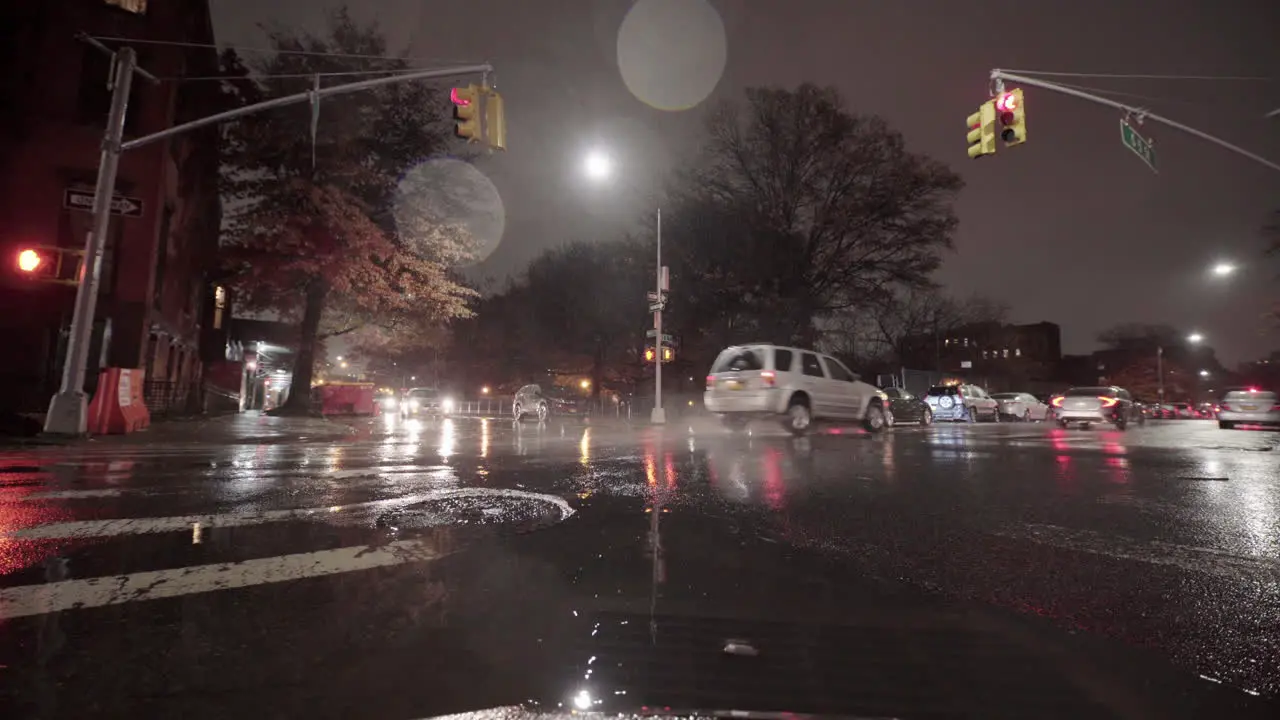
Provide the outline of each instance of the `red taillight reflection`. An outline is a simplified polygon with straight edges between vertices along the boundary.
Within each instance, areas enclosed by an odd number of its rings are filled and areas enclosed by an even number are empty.
[[[715,376],[709,374],[706,378],[706,387],[709,389],[713,388],[715,383]]]
[[[1111,407],[1117,404],[1117,399],[1115,398],[1103,396],[1099,396],[1098,398],[1102,403],[1102,408]]]
[[[764,384],[769,387],[775,386],[776,379],[774,371],[761,371],[761,378]]]
[[[1051,398],[1051,404],[1055,407],[1061,407],[1063,402],[1064,398],[1060,396]]]

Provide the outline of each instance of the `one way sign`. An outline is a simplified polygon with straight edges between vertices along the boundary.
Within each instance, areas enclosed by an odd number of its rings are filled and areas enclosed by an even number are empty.
[[[143,201],[140,199],[122,196],[113,196],[111,204],[111,214],[127,217],[141,217],[143,209]],[[69,188],[64,190],[64,208],[92,212],[94,193],[90,191]]]

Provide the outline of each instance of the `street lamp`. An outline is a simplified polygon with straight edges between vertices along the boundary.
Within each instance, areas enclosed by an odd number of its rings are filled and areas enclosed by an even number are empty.
[[[590,388],[591,384],[590,380],[582,379],[579,384],[581,389],[586,390]]]
[[[481,389],[481,393],[484,395],[488,395],[490,392],[490,387],[488,386],[483,386]]]
[[[1203,369],[1199,371],[1199,373],[1200,377],[1204,378],[1208,378],[1210,376],[1210,372],[1207,370]]]
[[[1236,265],[1228,262],[1219,262],[1212,267],[1211,272],[1218,277],[1225,277],[1231,275],[1238,269]]]
[[[1157,363],[1158,385],[1159,402],[1164,405],[1165,397],[1163,361],[1163,345],[1157,346]],[[1191,344],[1198,344],[1204,340],[1204,336],[1199,333],[1191,333],[1186,337],[1186,341]],[[1207,376],[1207,371],[1201,371],[1202,376]]]
[[[663,309],[668,288],[667,275],[662,264],[661,210],[659,206],[656,211],[655,233],[656,255],[656,276],[655,291],[650,306],[654,314],[655,350],[655,403],[651,415],[651,423],[657,425],[665,424],[665,411],[662,405],[663,316]],[[584,170],[591,180],[602,181],[610,177],[613,169],[612,161],[606,154],[597,150],[589,153],[584,160]]]
[[[604,180],[608,178],[612,175],[613,165],[609,156],[600,151],[592,151],[586,157],[584,161],[584,170],[587,176],[593,180]]]

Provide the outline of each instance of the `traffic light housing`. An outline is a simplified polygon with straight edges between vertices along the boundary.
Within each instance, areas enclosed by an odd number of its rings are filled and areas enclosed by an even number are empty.
[[[645,363],[654,363],[657,356],[657,351],[655,347],[651,345],[645,348],[643,357]],[[669,345],[664,345],[662,349],[662,363],[668,363],[674,361],[674,348]]]
[[[996,130],[997,114],[994,100],[989,100],[980,106],[979,110],[967,118],[966,124],[969,129],[967,139],[969,144],[968,151],[969,157],[976,159],[996,152]]]
[[[1001,127],[1000,135],[1007,148],[1026,142],[1025,110],[1023,89],[1015,89],[998,95],[995,101],[995,106]]]
[[[455,135],[470,142],[483,142],[495,149],[506,150],[506,130],[503,98],[491,87],[472,84],[464,87],[451,88],[450,98],[454,105]]]
[[[13,248],[10,254],[8,272],[23,280],[74,285],[78,283],[79,261],[83,251],[44,245],[25,245]]]
[[[505,136],[506,132],[503,99],[493,88],[485,88],[485,101],[484,105],[486,141],[491,148],[499,150],[506,150]]]
[[[456,122],[455,135],[470,142],[482,141],[481,115],[482,87],[472,84],[464,87],[452,88],[450,98],[454,105],[454,118]]]

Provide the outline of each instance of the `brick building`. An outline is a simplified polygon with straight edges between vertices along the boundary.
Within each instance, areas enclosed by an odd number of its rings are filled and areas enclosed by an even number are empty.
[[[42,0],[38,2],[5,2],[0,10],[0,56],[6,71],[0,82],[0,252],[0,328],[8,347],[0,357],[0,410],[43,411],[58,386],[75,293],[74,285],[32,281],[17,270],[16,255],[25,247],[40,245],[81,250],[92,216],[75,201],[92,197],[109,100],[110,57],[77,37],[80,32],[100,37],[210,45],[213,37],[208,0]],[[106,241],[88,379],[95,384],[98,366],[146,368],[149,393],[167,392],[166,387],[197,384],[201,373],[200,325],[215,321],[214,292],[204,274],[214,263],[222,215],[217,189],[219,131],[209,128],[129,151],[122,155],[115,192],[140,206],[131,214],[115,215]],[[145,135],[218,111],[220,98],[217,82],[178,81],[173,78],[216,76],[218,65],[214,48],[135,42],[140,66],[162,79],[155,85],[135,75],[126,122],[126,139]]]

